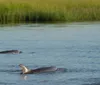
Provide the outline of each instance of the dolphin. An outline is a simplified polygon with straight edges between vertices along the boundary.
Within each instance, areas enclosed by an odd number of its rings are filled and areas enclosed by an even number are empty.
[[[22,53],[22,51],[16,50],[7,50],[5,51],[0,51],[0,54],[15,54]]]
[[[47,67],[43,67],[34,69],[29,69],[25,66],[22,64],[19,65],[22,71],[21,74],[32,74],[39,73],[52,72],[61,71],[65,71],[65,69],[63,68],[58,68],[54,66]]]

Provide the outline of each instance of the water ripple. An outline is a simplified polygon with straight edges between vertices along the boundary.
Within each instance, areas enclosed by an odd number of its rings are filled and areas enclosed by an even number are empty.
[[[0,82],[0,85],[15,85],[17,83],[12,83]]]

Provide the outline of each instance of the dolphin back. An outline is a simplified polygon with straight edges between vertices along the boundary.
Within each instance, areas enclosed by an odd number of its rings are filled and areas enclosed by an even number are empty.
[[[58,69],[54,66],[50,66],[52,67],[43,67],[31,70],[32,73],[36,73],[47,72],[53,72],[57,70]]]
[[[14,50],[8,50],[4,51],[0,51],[0,54],[8,54],[13,53],[11,54],[16,53],[22,53],[22,51]]]

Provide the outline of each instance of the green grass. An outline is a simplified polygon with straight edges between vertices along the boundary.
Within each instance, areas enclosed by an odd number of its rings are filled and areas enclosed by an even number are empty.
[[[0,23],[21,23],[38,22],[77,22],[82,21],[80,22],[85,21],[99,21],[100,19],[100,0],[41,0],[43,1],[39,0],[21,0],[23,1],[19,0],[0,0]]]

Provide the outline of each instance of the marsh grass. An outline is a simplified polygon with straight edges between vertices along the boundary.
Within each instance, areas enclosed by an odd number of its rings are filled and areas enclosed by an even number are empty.
[[[41,0],[43,1],[39,0],[21,0],[23,1],[19,0],[0,0],[0,23],[20,23],[24,22],[22,23],[37,22],[64,22],[64,21],[69,22],[76,21],[74,22],[79,21],[99,21],[100,19],[100,0]]]

